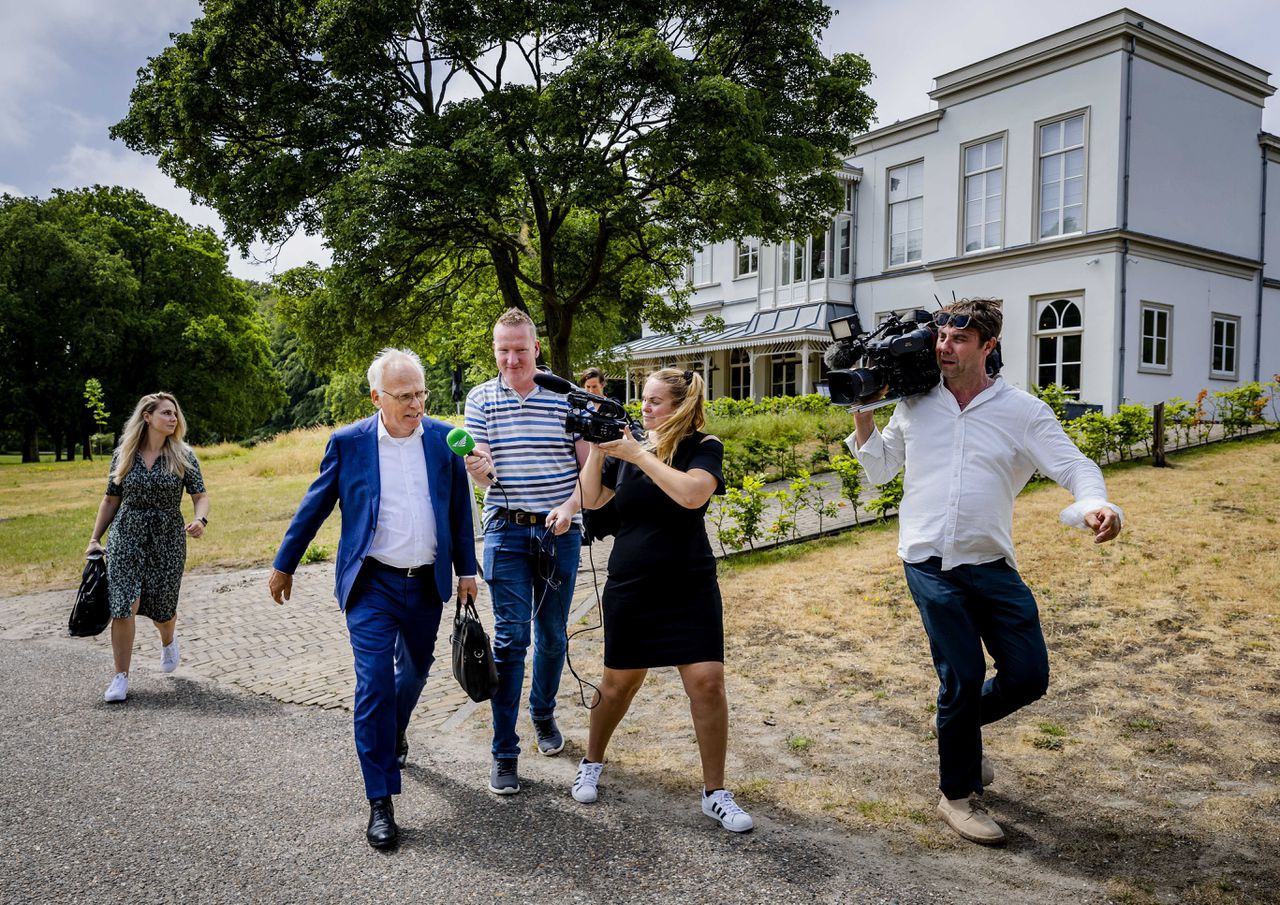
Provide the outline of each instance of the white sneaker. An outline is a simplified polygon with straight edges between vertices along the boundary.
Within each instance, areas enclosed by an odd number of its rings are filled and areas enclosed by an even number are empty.
[[[598,796],[598,784],[603,764],[589,762],[583,759],[580,763],[572,789],[573,798],[580,803],[591,803],[596,801]]]
[[[745,832],[751,830],[754,824],[752,818],[735,803],[733,793],[722,788],[708,795],[704,789],[702,799],[702,809],[704,814],[719,821],[723,828],[732,832]]]
[[[179,644],[176,635],[170,644],[162,646],[161,667],[164,673],[170,673],[174,671],[178,665],[180,657]]]
[[[124,672],[119,672],[114,677],[103,697],[105,702],[121,702],[125,700],[127,696],[128,684],[128,674]]]

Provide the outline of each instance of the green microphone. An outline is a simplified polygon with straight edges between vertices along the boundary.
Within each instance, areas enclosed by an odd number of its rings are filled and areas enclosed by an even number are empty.
[[[451,430],[446,437],[446,442],[451,451],[462,457],[472,456],[476,443],[471,434],[463,428],[459,427]],[[494,472],[490,471],[485,474],[493,485],[498,485],[498,481]]]

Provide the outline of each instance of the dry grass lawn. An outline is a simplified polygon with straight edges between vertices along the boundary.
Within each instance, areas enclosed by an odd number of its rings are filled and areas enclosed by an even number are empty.
[[[243,567],[269,561],[306,489],[315,476],[331,429],[324,427],[285,434],[251,450],[230,443],[196,449],[211,500],[210,525],[204,537],[188,542],[187,569]],[[106,487],[109,456],[92,461],[0,466],[0,596],[77,585],[95,514]],[[339,522],[334,517],[323,528],[314,543],[336,550]],[[192,515],[191,498],[184,496],[183,511],[189,519]]]
[[[1011,835],[1007,857],[1031,858],[1102,882],[1113,900],[1132,903],[1280,901],[1280,616],[1275,590],[1280,529],[1275,476],[1280,469],[1280,435],[1275,434],[1178,455],[1167,470],[1132,464],[1107,470],[1110,494],[1127,512],[1126,529],[1113,544],[1095,546],[1087,535],[1061,526],[1056,516],[1071,498],[1054,484],[1033,488],[1018,500],[1014,525],[1020,570],[1039,600],[1053,673],[1048,696],[986,731],[986,748],[998,771],[986,802]],[[928,727],[936,685],[926,639],[896,556],[896,524],[722,567],[732,728],[730,782],[747,805],[831,819],[850,828],[882,826],[903,850],[969,847],[936,819],[936,748]],[[611,769],[687,792],[701,781],[687,710],[674,670],[654,672],[610,748]],[[589,633],[570,647],[580,674],[598,674],[599,633]]]

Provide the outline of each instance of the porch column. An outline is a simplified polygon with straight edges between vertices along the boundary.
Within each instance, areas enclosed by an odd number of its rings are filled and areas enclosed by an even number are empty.
[[[800,395],[805,395],[811,392],[810,388],[810,365],[811,351],[807,343],[801,344],[801,376]]]
[[[712,377],[711,366],[711,356],[705,353],[702,360],[702,371],[704,378],[704,401],[709,401],[711,398],[711,381]]]

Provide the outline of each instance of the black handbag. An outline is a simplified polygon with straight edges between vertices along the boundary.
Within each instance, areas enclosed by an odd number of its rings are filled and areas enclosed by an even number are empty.
[[[69,635],[76,637],[90,637],[100,634],[110,621],[106,559],[99,553],[88,558],[84,567],[80,587],[68,623]]]
[[[453,631],[450,637],[452,648],[452,665],[454,678],[473,701],[479,703],[490,699],[497,690],[498,682],[497,668],[488,636],[480,622],[472,599],[463,599],[460,595],[457,600]]]

